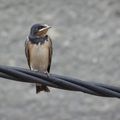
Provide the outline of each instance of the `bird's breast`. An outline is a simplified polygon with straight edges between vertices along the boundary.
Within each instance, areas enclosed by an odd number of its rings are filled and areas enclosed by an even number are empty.
[[[30,65],[33,69],[41,71],[46,71],[49,63],[48,64],[49,60],[49,51],[48,44],[46,41],[44,44],[40,44],[36,45],[36,44],[31,45],[30,52]]]

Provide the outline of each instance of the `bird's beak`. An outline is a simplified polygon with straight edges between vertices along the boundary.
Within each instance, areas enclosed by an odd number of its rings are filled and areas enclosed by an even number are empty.
[[[45,28],[40,29],[39,32],[40,32],[43,31],[41,32],[46,31],[47,33],[48,29],[50,29],[52,27],[45,24],[44,27]]]
[[[40,29],[37,34],[37,35],[41,36],[45,36],[49,28],[50,30],[51,27],[45,24],[44,27],[45,28]]]

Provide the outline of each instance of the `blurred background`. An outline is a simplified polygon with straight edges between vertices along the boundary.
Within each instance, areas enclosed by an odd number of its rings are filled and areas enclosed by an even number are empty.
[[[54,52],[52,62],[51,73],[59,74],[74,77],[86,81],[91,81],[103,83],[113,85],[120,86],[120,18],[120,0],[52,0],[10,0],[6,1],[4,0],[0,0],[0,64],[2,65],[17,66],[21,67],[28,68],[26,60],[24,53],[24,42],[26,38],[29,33],[30,27],[35,23],[45,23],[53,27],[50,29],[49,34],[53,40]],[[51,88],[51,93],[46,93],[42,92],[36,95],[35,92],[35,87],[33,87],[29,84],[12,81],[8,81],[4,79],[0,79],[0,120],[102,120],[120,120],[120,100],[115,98],[105,98],[93,96],[79,92],[75,92],[67,91],[56,89]]]

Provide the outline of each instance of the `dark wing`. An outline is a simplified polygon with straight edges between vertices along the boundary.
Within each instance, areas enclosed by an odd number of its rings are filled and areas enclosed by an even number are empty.
[[[52,45],[52,42],[50,38],[51,37],[48,37],[49,41],[48,39],[49,43],[49,62],[47,70],[49,73],[50,71],[51,64],[53,51]]]
[[[27,60],[29,68],[31,68],[30,65],[30,61],[29,48],[29,42],[28,37],[25,42],[25,53]]]

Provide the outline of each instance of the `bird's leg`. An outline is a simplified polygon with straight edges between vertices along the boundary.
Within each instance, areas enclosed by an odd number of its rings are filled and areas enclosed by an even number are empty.
[[[48,78],[50,75],[51,74],[47,71],[43,72],[47,75]]]

